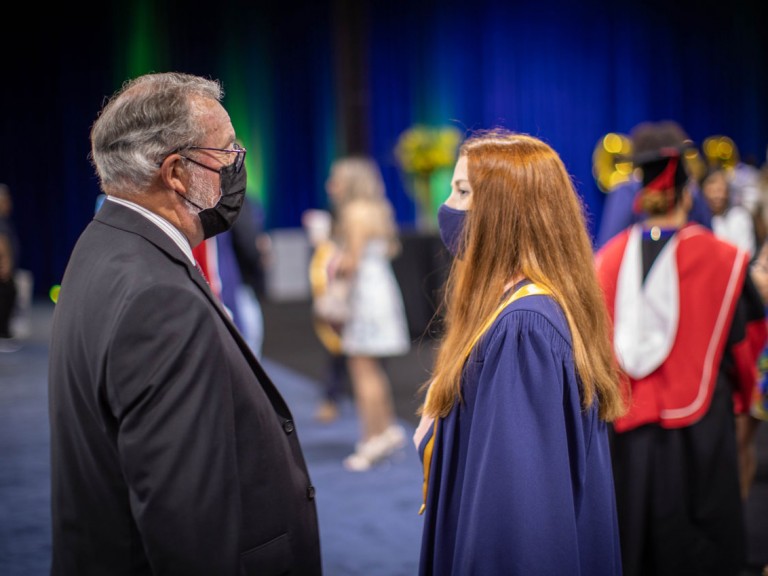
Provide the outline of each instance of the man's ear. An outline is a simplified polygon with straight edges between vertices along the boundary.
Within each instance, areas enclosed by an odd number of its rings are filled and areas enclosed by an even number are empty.
[[[173,190],[185,196],[186,190],[186,183],[188,179],[187,173],[183,164],[183,157],[175,153],[167,156],[163,161],[160,167],[159,177],[163,186],[168,189]]]

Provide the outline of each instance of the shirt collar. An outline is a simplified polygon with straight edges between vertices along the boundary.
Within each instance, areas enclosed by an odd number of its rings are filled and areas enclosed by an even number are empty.
[[[170,222],[140,205],[125,199],[107,195],[106,200],[120,204],[137,212],[159,227],[182,251],[193,265],[196,263],[190,244],[184,235],[173,225]]]

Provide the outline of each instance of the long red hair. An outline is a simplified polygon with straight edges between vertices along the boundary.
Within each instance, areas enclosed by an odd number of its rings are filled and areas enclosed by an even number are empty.
[[[564,311],[571,331],[575,364],[582,384],[583,403],[586,408],[598,400],[600,417],[609,422],[625,412],[609,330],[609,317],[595,271],[592,246],[586,229],[583,205],[559,156],[550,146],[531,136],[496,130],[476,134],[464,142],[458,153],[468,158],[468,179],[473,191],[471,208],[467,214],[464,232],[464,255],[454,261],[446,283],[444,306],[444,334],[437,353],[432,378],[424,387],[430,389],[423,410],[429,416],[446,416],[457,400],[461,400],[460,385],[465,358],[461,353],[496,308],[509,280],[519,274],[549,289]]]

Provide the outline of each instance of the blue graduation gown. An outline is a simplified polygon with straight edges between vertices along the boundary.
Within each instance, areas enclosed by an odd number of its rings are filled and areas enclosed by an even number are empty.
[[[463,400],[438,424],[433,450],[426,503],[419,574],[424,575],[577,575],[594,576],[622,574],[613,481],[606,423],[599,420],[596,405],[584,412],[572,354],[570,331],[561,308],[550,296],[535,295],[523,298],[508,305],[475,347],[464,368],[462,387]],[[431,430],[420,444],[420,456],[432,435]]]

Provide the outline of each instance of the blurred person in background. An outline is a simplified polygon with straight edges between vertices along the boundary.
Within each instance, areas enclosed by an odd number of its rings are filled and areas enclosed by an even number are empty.
[[[730,184],[732,189],[731,194],[733,203],[744,207],[752,214],[756,213],[761,207],[760,170],[757,165],[757,161],[753,156],[742,158],[735,146],[733,153],[736,160],[735,164],[728,174]]]
[[[768,344],[763,349],[758,364],[758,380],[749,412],[739,415],[737,421],[737,432],[740,444],[740,457],[742,496],[745,501],[748,497],[755,477],[757,461],[755,437],[759,423],[768,420]],[[759,292],[768,314],[768,242],[764,242],[755,259],[750,271],[753,281]]]
[[[732,198],[731,187],[725,169],[720,167],[710,167],[700,181],[700,188],[709,208],[712,213],[712,231],[719,237],[745,250],[751,258],[755,255],[756,236],[752,213],[746,208],[733,203]]]
[[[687,218],[693,202],[689,188],[690,180],[683,158],[690,143],[683,131],[664,124],[648,123],[636,132],[632,160],[641,173],[642,186],[635,200],[645,218],[612,238],[596,255],[596,265],[612,321],[614,352],[627,381],[630,412],[613,422],[612,452],[625,576],[676,576],[682,574],[737,576],[745,566],[746,554],[735,415],[748,411],[756,383],[756,364],[767,338],[764,307],[749,274],[749,254]]]
[[[384,358],[406,354],[410,348],[410,339],[401,290],[394,274],[391,261],[399,252],[400,246],[393,210],[387,198],[379,167],[373,159],[365,157],[345,157],[333,162],[326,184],[326,190],[337,220],[333,238],[338,247],[332,274],[348,281],[348,316],[340,327],[341,351],[345,355],[360,427],[360,438],[353,453],[344,459],[344,466],[350,471],[364,471],[404,446],[406,441],[404,429],[398,423],[389,379],[383,362]]]
[[[19,239],[13,218],[13,200],[11,195],[10,188],[7,184],[0,183],[0,233],[7,237],[10,245],[11,253],[14,263],[18,263],[20,258],[21,250]]]
[[[32,294],[33,280],[31,271],[20,268],[21,246],[13,217],[13,199],[8,184],[0,183],[0,351],[14,352],[20,347],[18,339],[28,336],[30,332],[29,310],[32,302]]]
[[[241,330],[257,356],[261,359],[264,335],[264,321],[261,306],[261,300],[266,297],[266,267],[270,257],[271,244],[268,236],[264,230],[264,217],[260,204],[246,195],[239,217],[231,229],[231,243],[240,274],[240,282],[236,287],[235,299],[241,318]]]
[[[329,423],[338,420],[341,401],[345,391],[348,379],[346,364],[347,360],[342,350],[340,325],[326,320],[315,315],[313,319],[313,328],[327,355],[327,363],[326,373],[322,381],[322,397],[315,413],[315,419],[322,423]],[[328,288],[330,275],[332,271],[332,264],[338,257],[338,247],[332,238],[333,222],[333,215],[330,211],[319,209],[308,209],[302,215],[302,226],[306,232],[311,251],[308,273],[313,300],[321,297]]]
[[[11,331],[11,319],[16,303],[17,290],[14,279],[15,261],[11,237],[0,229],[0,352],[13,352],[17,347]]]
[[[749,413],[737,416],[737,432],[739,440],[742,498],[747,501],[756,475],[757,465],[756,435],[759,426],[764,422],[768,422],[768,343],[763,349],[758,362],[758,384],[755,390]],[[752,278],[760,294],[768,315],[768,241],[764,241],[751,269]],[[768,576],[768,563],[762,569],[761,576]]]

